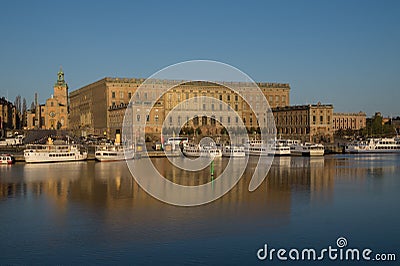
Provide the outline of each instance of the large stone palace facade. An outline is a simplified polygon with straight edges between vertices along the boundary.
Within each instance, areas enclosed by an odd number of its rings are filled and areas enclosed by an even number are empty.
[[[61,68],[57,75],[57,80],[53,87],[54,94],[46,100],[45,104],[38,104],[35,98],[35,108],[27,113],[27,129],[60,129],[64,130],[69,128],[69,124],[68,114],[69,110],[68,103],[68,86],[64,79],[64,73]]]
[[[226,109],[234,110],[241,119],[247,128],[257,128],[257,118],[250,105],[259,109],[263,101],[259,95],[246,95],[250,102],[244,101],[242,97],[229,88],[230,85],[242,88],[242,93],[246,93],[246,83],[240,84],[234,83],[219,84],[208,82],[187,82],[179,83],[163,94],[164,89],[169,86],[171,81],[161,81],[141,92],[136,91],[138,87],[143,83],[145,79],[109,78],[104,78],[70,93],[70,129],[77,135],[85,136],[90,135],[104,135],[113,139],[116,133],[122,132],[122,125],[125,112],[130,100],[140,104],[136,113],[135,119],[146,119],[146,134],[159,135],[165,119],[170,112],[183,101],[203,96],[222,101],[224,105],[209,103],[202,103],[197,107],[198,115],[189,121],[185,115],[170,116],[168,122],[176,122],[180,124],[179,119],[187,121],[186,126],[195,127],[201,127],[209,134],[219,134],[221,127],[220,123],[215,123],[215,119],[232,126],[239,124],[236,118],[230,117]],[[289,84],[273,83],[257,83],[263,96],[267,99],[271,107],[281,107],[290,105],[289,96],[290,88]],[[206,109],[215,113],[215,117],[202,115]]]

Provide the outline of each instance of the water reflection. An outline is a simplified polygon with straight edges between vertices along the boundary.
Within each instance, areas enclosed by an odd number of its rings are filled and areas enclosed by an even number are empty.
[[[293,191],[299,191],[309,195],[308,201],[330,200],[333,195],[335,181],[349,178],[361,180],[370,177],[382,177],[386,172],[393,173],[398,170],[398,166],[392,163],[393,157],[375,157],[339,156],[333,157],[308,158],[304,157],[278,157],[274,158],[268,177],[263,185],[253,193],[248,192],[248,185],[258,160],[250,157],[245,173],[237,185],[216,204],[234,203],[239,204],[245,201],[249,201],[256,205],[262,205],[273,202],[284,209],[289,209]],[[86,202],[97,201],[108,204],[119,199],[130,199],[131,204],[153,204],[157,202],[143,191],[132,178],[125,162],[96,163],[92,162],[81,162],[77,163],[41,164],[17,164],[12,166],[0,167],[0,198],[25,196],[31,193],[35,195],[45,194],[57,198]],[[209,168],[196,172],[187,172],[175,167],[165,158],[152,159],[155,166],[170,181],[180,184],[194,186],[212,181]],[[215,176],[219,175],[226,167],[228,160],[223,159],[215,160]],[[239,160],[234,165],[238,170],[243,166]],[[124,203],[127,209],[129,204]],[[223,182],[230,182],[228,179]]]
[[[65,205],[68,201],[97,206],[124,208],[141,205],[162,204],[145,193],[132,178],[124,162],[97,163],[93,162],[82,162],[78,163],[42,164],[19,164],[5,168],[0,168],[1,177],[0,182],[0,197],[4,199],[8,198],[34,195],[38,196],[43,194],[57,200],[61,204]],[[248,185],[257,163],[256,159],[250,159],[247,169],[237,185],[226,195],[214,204],[219,205],[225,205],[235,208],[241,204],[249,204],[250,209],[269,207],[271,211],[278,210],[290,210],[292,190],[301,190],[310,194],[310,201],[320,194],[329,195],[324,193],[332,190],[334,169],[331,163],[328,167],[324,167],[324,160],[315,160],[308,158],[300,158],[283,157],[275,158],[266,182],[253,193],[248,192]],[[173,182],[188,185],[196,185],[211,182],[211,176],[208,168],[199,172],[185,172],[173,166],[165,159],[155,159],[153,161],[160,172],[167,178]],[[215,176],[217,176],[224,170],[228,160],[215,160]],[[234,164],[238,168],[243,167],[239,161]],[[121,203],[120,199],[128,199]],[[225,183],[231,180],[224,180]]]
[[[248,186],[252,175],[256,168],[257,159],[250,159],[249,164],[238,184],[227,194],[218,200],[203,206],[187,208],[168,205],[156,200],[144,192],[133,179],[124,162],[97,163],[93,162],[30,165],[18,164],[8,167],[0,167],[0,210],[3,215],[0,224],[0,233],[6,237],[0,243],[3,264],[88,264],[109,263],[162,264],[169,255],[170,261],[198,264],[226,264],[231,254],[236,255],[228,263],[232,265],[237,258],[237,265],[248,265],[255,260],[255,251],[261,243],[267,242],[284,247],[302,247],[308,243],[316,243],[317,248],[328,244],[339,235],[348,236],[354,246],[378,243],[376,249],[394,252],[398,238],[398,214],[397,210],[400,160],[397,155],[377,156],[364,156],[340,155],[317,158],[291,157],[274,158],[267,180],[254,192],[248,192]],[[172,181],[192,185],[210,181],[209,169],[199,172],[185,172],[171,168],[166,159],[154,159],[155,166]],[[222,171],[227,162],[223,159],[215,163],[216,174]]]

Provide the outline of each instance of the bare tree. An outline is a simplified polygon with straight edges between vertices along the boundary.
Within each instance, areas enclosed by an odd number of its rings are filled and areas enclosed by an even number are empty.
[[[17,96],[16,97],[14,104],[16,108],[17,112],[21,113],[22,109],[21,108],[21,96],[19,95]]]
[[[23,98],[22,109],[22,127],[23,127],[27,126],[27,103],[25,97]]]

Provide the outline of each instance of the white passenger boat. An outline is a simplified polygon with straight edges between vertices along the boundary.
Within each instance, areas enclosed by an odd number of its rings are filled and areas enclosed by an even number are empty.
[[[215,158],[222,157],[222,153],[220,149],[213,145],[205,145],[200,147],[200,156],[202,157]]]
[[[396,153],[400,152],[400,139],[394,138],[372,138],[364,141],[360,141],[353,143],[350,144],[345,147],[345,152],[352,153]]]
[[[290,147],[295,144],[299,142],[295,140],[291,140],[279,139],[277,140],[275,140],[270,143],[270,149],[268,152],[269,155],[282,156],[287,156],[291,155],[291,151]]]
[[[270,149],[266,143],[262,140],[252,140],[245,144],[245,152],[247,155],[256,156],[267,156]]]
[[[25,162],[30,163],[58,162],[79,161],[87,159],[87,151],[84,150],[83,147],[73,144],[54,145],[54,144],[39,145],[33,144],[35,145],[27,145],[26,149],[24,150],[24,154]]]
[[[323,156],[324,154],[324,146],[321,144],[317,144],[311,143],[305,142],[307,143],[296,143],[291,146],[291,155],[300,156]]]
[[[13,155],[9,154],[1,154],[0,157],[0,164],[13,164],[15,161],[15,159]]]
[[[96,146],[95,155],[95,159],[100,162],[113,161],[129,160],[134,158],[134,149],[132,148],[125,148],[121,145],[98,145],[100,146]]]
[[[245,152],[245,148],[242,146],[224,146],[222,150],[222,156],[225,157],[244,157],[246,156]]]
[[[199,144],[196,144],[191,142],[187,142],[183,144],[183,154],[188,157],[199,157],[200,155],[200,148]]]

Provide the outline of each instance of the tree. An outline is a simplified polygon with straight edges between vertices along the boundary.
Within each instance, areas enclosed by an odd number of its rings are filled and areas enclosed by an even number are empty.
[[[21,113],[22,109],[21,108],[21,96],[19,95],[17,96],[16,97],[14,104],[16,108],[17,112]]]
[[[22,127],[28,126],[27,125],[27,103],[25,98],[23,98],[22,109]]]

